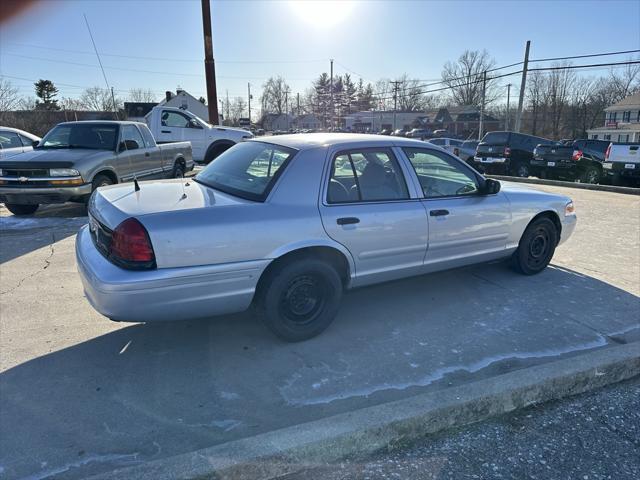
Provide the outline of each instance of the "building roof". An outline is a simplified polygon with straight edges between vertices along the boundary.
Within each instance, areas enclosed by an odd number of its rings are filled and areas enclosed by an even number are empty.
[[[626,123],[622,124],[618,124],[618,128],[613,126],[611,127],[604,126],[587,129],[588,132],[613,132],[636,131],[640,131],[640,123]]]
[[[626,97],[620,101],[609,107],[605,108],[605,111],[614,111],[625,110],[636,109],[640,108],[640,91]]]

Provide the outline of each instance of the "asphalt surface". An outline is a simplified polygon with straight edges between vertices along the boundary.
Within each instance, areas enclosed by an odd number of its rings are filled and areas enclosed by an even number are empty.
[[[413,445],[390,452],[381,452],[371,458],[358,461],[346,461],[336,465],[313,466],[294,474],[283,476],[279,480],[305,480],[311,478],[321,480],[389,480],[502,479],[525,480],[547,479],[584,480],[637,480],[640,476],[640,377],[586,395],[529,408],[466,428],[443,432],[423,439]]]
[[[572,238],[557,250],[551,267],[536,277],[519,276],[500,263],[444,272],[349,292],[334,324],[321,336],[300,344],[282,344],[248,313],[201,321],[154,324],[117,324],[97,314],[84,299],[74,260],[74,234],[86,220],[83,206],[44,207],[34,218],[17,219],[0,208],[0,443],[0,474],[7,478],[74,478],[174,455],[348,411],[494,375],[594,349],[640,339],[640,197],[537,185],[540,189],[565,193],[574,198],[580,220]]]

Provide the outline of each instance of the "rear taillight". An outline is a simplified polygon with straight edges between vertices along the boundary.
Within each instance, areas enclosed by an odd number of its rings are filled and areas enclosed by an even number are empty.
[[[582,159],[583,153],[581,150],[577,149],[573,151],[572,158],[573,161],[579,161],[581,157]]]
[[[125,268],[136,269],[146,269],[155,268],[155,256],[152,245],[146,230],[140,222],[134,218],[129,218],[118,225],[112,233],[109,256],[117,264]]]
[[[612,146],[612,144],[610,143],[606,151],[605,156],[605,160],[607,160],[609,159]]]
[[[511,154],[511,150],[510,147],[505,147],[504,151],[504,155],[507,156],[509,156]]]

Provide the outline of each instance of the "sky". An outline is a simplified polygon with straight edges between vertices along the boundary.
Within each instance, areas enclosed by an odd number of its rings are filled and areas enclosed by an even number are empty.
[[[269,76],[282,75],[291,87],[292,94],[303,93],[320,73],[329,71],[329,59],[334,58],[334,75],[350,73],[355,80],[374,81],[380,78],[395,78],[405,73],[420,80],[438,80],[444,63],[456,59],[465,49],[486,49],[499,66],[522,61],[526,41],[531,39],[531,59],[640,49],[640,1],[304,1],[231,1],[211,0],[214,51],[219,96],[245,96],[250,82],[256,107],[262,85]],[[33,81],[43,78],[52,80],[59,88],[59,97],[78,97],[84,88],[105,85],[83,16],[87,17],[110,85],[124,98],[131,88],[151,89],[161,100],[166,90],[174,90],[179,86],[195,96],[206,96],[203,61],[202,13],[200,0],[167,1],[109,0],[44,0],[0,26],[0,74],[11,80],[23,96],[33,96]],[[587,72],[591,75],[605,75],[607,68]],[[594,63],[601,59],[584,59],[574,63]],[[605,59],[623,61],[627,55]],[[519,84],[519,77],[512,77],[511,83]]]

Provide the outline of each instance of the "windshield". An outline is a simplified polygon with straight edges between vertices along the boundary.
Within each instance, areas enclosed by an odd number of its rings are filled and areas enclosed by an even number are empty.
[[[195,181],[230,194],[251,200],[264,201],[280,173],[285,168],[286,164],[295,153],[295,150],[281,146],[259,142],[243,142],[234,146],[219,156],[195,177]]]
[[[37,148],[42,149],[67,148],[89,149],[102,150],[115,150],[115,146],[117,135],[118,125],[112,124],[77,123],[75,124],[61,124],[53,128],[43,139],[40,143]]]
[[[508,143],[509,139],[509,132],[491,132],[486,134],[482,140],[482,144],[497,145],[504,145]]]

